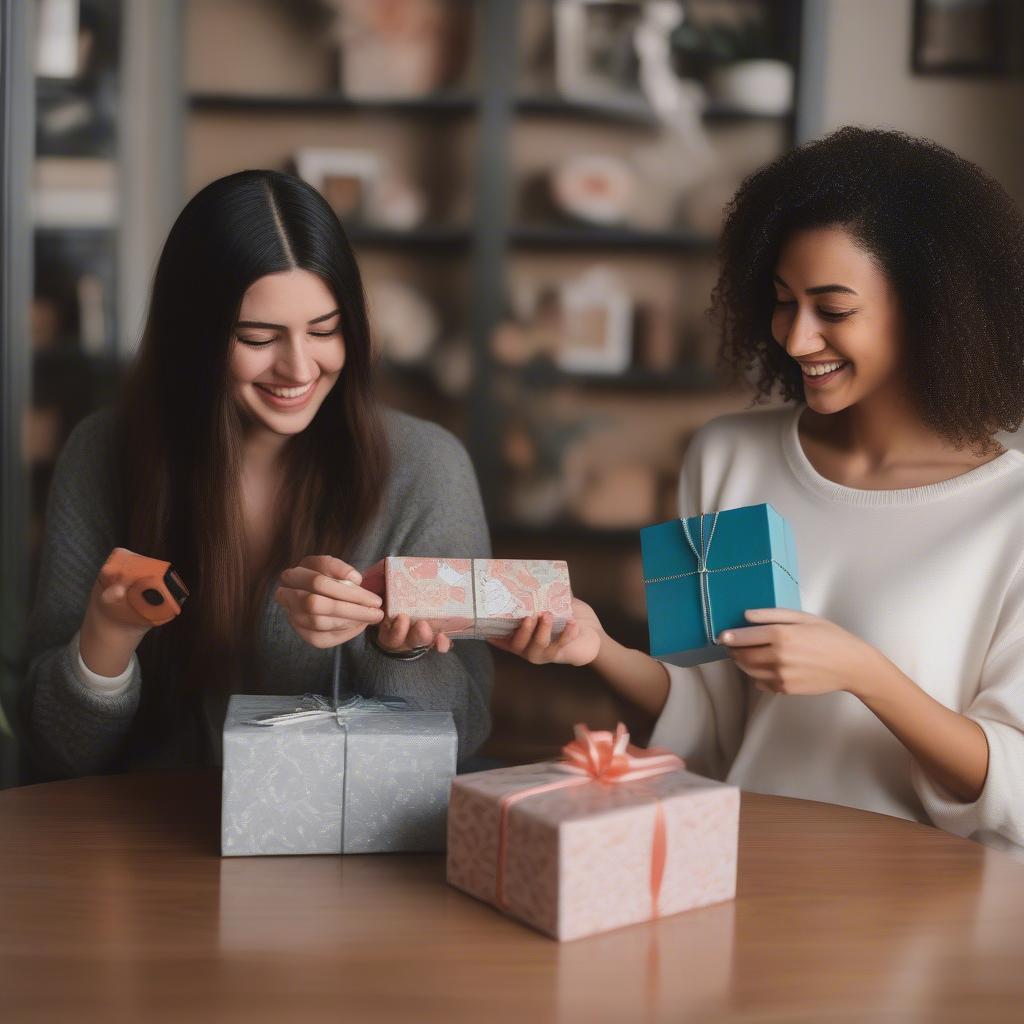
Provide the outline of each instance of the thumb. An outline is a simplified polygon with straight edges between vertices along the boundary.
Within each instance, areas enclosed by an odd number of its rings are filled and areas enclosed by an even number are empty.
[[[115,583],[103,591],[101,595],[101,602],[109,606],[117,604],[124,600],[126,596],[127,590],[126,586],[122,583]]]

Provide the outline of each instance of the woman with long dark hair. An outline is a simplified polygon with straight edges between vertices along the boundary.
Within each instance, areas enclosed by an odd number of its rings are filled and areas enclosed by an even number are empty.
[[[341,644],[343,687],[365,694],[403,696],[416,707],[453,711],[463,759],[480,745],[489,728],[490,657],[484,643],[463,641],[452,654],[450,639],[406,618],[385,622],[380,598],[362,585],[360,571],[388,554],[489,556],[489,541],[475,476],[462,445],[438,426],[377,407],[372,384],[372,346],[360,273],[343,229],[322,196],[296,177],[269,171],[244,171],[212,182],[188,203],[169,234],[157,268],[143,340],[116,409],[92,414],[74,430],[58,462],[51,491],[36,602],[31,621],[27,708],[36,758],[47,774],[81,774],[119,767],[216,762],[226,697],[233,692],[326,693],[332,677],[332,650]],[[115,546],[172,562],[192,594],[176,620],[155,629],[126,603],[124,585],[97,574]]]
[[[714,303],[722,329],[725,361],[775,405],[717,419],[700,430],[687,451],[680,482],[681,517],[768,501],[791,523],[797,543],[803,611],[749,609],[746,625],[718,636],[730,658],[689,669],[665,665],[608,637],[591,608],[578,603],[575,623],[553,644],[549,623],[528,620],[504,646],[536,662],[592,663],[614,688],[659,718],[651,741],[675,749],[694,769],[754,791],[833,802],[926,822],[1024,856],[1024,453],[1003,447],[997,434],[1019,429],[1024,411],[1024,217],[1005,190],[975,166],[939,145],[895,132],[845,128],[785,155],[747,179],[730,205],[721,245],[721,270]]]

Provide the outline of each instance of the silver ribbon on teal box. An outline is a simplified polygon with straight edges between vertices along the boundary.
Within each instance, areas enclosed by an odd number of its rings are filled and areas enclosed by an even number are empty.
[[[416,711],[400,701],[350,697],[334,704],[317,695],[295,696],[232,695],[229,702],[223,736],[222,852],[224,856],[292,854],[437,851],[444,850],[449,789],[456,767],[457,736],[450,711]]]
[[[729,655],[716,641],[722,630],[748,625],[744,616],[746,609],[764,607],[801,608],[795,544],[789,525],[770,504],[759,504],[666,522],[640,530],[651,649],[652,656],[671,664],[687,666],[723,659]]]

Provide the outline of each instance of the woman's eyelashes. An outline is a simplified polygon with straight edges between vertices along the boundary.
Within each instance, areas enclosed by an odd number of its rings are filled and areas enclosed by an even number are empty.
[[[269,337],[253,337],[240,334],[236,334],[237,340],[241,343],[253,348],[263,348],[277,340],[281,336],[277,335]],[[336,336],[340,330],[339,326],[327,331],[311,331],[307,332],[310,337],[321,338],[328,338]]]
[[[825,319],[834,322],[838,322],[846,319],[855,313],[856,309],[845,310],[827,309],[818,306],[816,312]],[[776,297],[774,303],[776,308],[795,308],[797,304],[795,299],[783,299]]]

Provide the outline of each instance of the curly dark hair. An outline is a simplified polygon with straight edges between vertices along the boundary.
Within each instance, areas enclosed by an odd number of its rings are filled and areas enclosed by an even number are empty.
[[[835,225],[844,228],[874,257],[894,288],[904,317],[906,354],[913,363],[910,397],[924,423],[956,445],[987,444],[997,430],[1015,431],[1024,419],[1024,217],[1006,190],[977,166],[936,143],[899,132],[848,127],[788,152],[746,179],[729,204],[719,250],[720,272],[710,311],[721,327],[721,361],[734,378],[754,381],[756,402],[776,390],[787,400],[804,400],[800,368],[772,338],[773,276],[782,245],[797,230]]]

